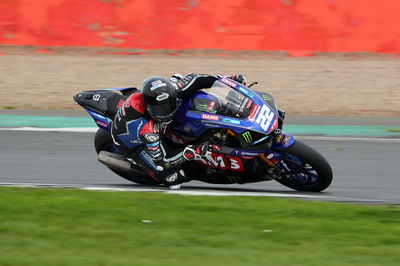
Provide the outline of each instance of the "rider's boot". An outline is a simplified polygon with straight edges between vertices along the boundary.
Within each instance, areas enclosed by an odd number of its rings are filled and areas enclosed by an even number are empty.
[[[187,179],[183,170],[180,170],[172,173],[171,172],[167,174],[160,177],[160,179],[163,185],[167,186],[170,190],[180,189],[182,183],[187,182],[189,181],[188,177]]]

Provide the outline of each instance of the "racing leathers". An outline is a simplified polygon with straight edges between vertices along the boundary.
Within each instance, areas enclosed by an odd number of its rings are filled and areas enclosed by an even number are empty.
[[[185,181],[184,173],[179,166],[186,161],[184,156],[182,147],[176,148],[164,138],[168,125],[163,123],[158,122],[151,117],[147,110],[147,106],[140,91],[136,91],[127,98],[124,103],[119,109],[112,123],[112,136],[115,144],[121,152],[131,163],[136,164],[147,170],[149,175],[158,182],[169,186],[181,183]],[[178,98],[187,97],[197,90],[205,88],[210,88],[218,78],[217,76],[188,74],[183,78],[175,80],[175,84],[178,91]]]

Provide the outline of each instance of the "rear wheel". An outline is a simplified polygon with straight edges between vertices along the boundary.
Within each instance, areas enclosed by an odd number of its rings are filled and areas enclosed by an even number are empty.
[[[308,191],[319,192],[324,190],[331,184],[333,176],[331,167],[325,158],[312,148],[301,142],[295,140],[294,144],[282,151],[282,155],[284,155],[284,161],[286,165],[283,167],[290,170],[290,176],[281,179],[277,179],[278,182],[286,186],[299,191]]]
[[[99,155],[100,151],[116,152],[115,146],[111,136],[111,133],[102,129],[98,129],[95,136],[94,140],[94,144],[97,155],[98,153]],[[145,185],[154,185],[159,184],[149,176],[143,173],[143,174],[137,173],[139,174],[131,174],[109,168],[112,171],[118,175],[132,182]]]

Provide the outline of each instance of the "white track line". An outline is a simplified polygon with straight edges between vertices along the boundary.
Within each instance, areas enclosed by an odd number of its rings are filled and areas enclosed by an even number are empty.
[[[400,143],[400,138],[391,138],[363,137],[356,137],[358,136],[351,137],[331,136],[325,136],[299,135],[301,136],[296,136],[295,135],[296,139],[309,140],[316,140],[337,141],[354,141],[375,142],[383,142],[396,143]]]
[[[234,191],[219,191],[205,190],[185,189],[183,186],[181,190],[170,190],[164,187],[156,188],[142,188],[139,186],[123,188],[124,187],[108,186],[107,185],[101,186],[84,185],[74,184],[47,184],[25,183],[0,183],[0,186],[9,187],[41,188],[68,188],[84,190],[99,191],[115,191],[148,192],[159,192],[169,194],[174,194],[194,196],[258,196],[277,197],[300,198],[323,199],[329,198],[325,196],[296,194],[288,193],[289,194],[281,193],[246,192]]]
[[[400,138],[387,138],[381,137],[383,138],[371,137],[359,137],[355,136],[353,137],[331,136],[322,136],[304,135],[295,136],[297,139],[308,140],[345,141],[352,141],[375,142],[398,143],[400,143]],[[60,132],[83,133],[94,133],[99,129],[96,127],[83,127],[75,128],[71,127],[61,128],[48,128],[26,127],[13,127],[15,128],[0,127],[0,132],[1,130],[8,131],[28,131],[51,132]]]
[[[0,183],[0,186],[7,187],[39,188],[64,188],[84,190],[95,191],[120,192],[155,192],[169,194],[173,194],[191,196],[239,196],[262,197],[294,198],[303,199],[308,199],[329,201],[342,202],[354,202],[385,203],[389,202],[385,200],[367,199],[336,197],[320,195],[294,194],[289,192],[287,194],[279,192],[275,193],[267,192],[251,192],[229,191],[219,191],[205,190],[185,189],[183,185],[182,190],[169,190],[163,187],[157,188],[140,188],[140,186],[127,188],[123,188],[114,186],[106,186],[108,185],[100,186],[83,185],[69,184],[46,184],[24,183]]]
[[[30,127],[0,127],[0,130],[7,131],[30,131],[49,132],[68,132],[87,133],[95,133],[98,129],[99,128],[93,127],[75,127],[55,128],[48,128]]]

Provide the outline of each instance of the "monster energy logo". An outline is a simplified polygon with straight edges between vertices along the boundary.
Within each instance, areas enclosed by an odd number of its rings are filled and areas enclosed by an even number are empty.
[[[245,142],[250,143],[252,142],[252,137],[250,131],[245,131],[247,132],[242,133],[242,135],[241,135],[245,141]]]
[[[262,97],[264,101],[271,101],[272,100],[271,96],[270,96],[266,94],[262,94]]]

